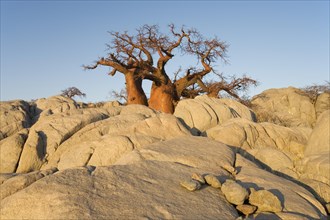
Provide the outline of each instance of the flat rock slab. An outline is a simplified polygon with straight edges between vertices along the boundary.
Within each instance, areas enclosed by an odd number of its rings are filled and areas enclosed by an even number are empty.
[[[167,161],[179,163],[192,167],[204,169],[211,173],[220,174],[220,172],[224,174],[229,175],[227,171],[221,167],[233,166],[235,159],[235,152],[229,147],[219,142],[204,137],[182,136],[167,141],[159,142],[145,146],[143,149],[136,149],[131,153],[121,158],[116,164],[126,164],[141,160],[150,160]]]
[[[177,163],[161,161],[144,161],[136,164],[104,167],[98,167],[93,171],[83,168],[76,168],[64,170],[43,178],[33,183],[28,187],[1,200],[1,219],[17,219],[21,218],[36,219],[151,219],[234,219],[238,217],[236,209],[226,201],[224,197],[220,195],[218,190],[211,187],[207,187],[192,193],[180,186],[179,182],[182,177],[194,172],[206,172]]]

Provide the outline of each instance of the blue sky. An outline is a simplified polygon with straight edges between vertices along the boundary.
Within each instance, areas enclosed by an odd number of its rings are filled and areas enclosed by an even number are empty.
[[[109,100],[109,91],[124,88],[124,80],[121,74],[111,77],[107,75],[108,68],[100,68],[90,71],[84,71],[82,65],[91,64],[99,57],[105,56],[107,52],[105,44],[110,42],[108,31],[122,31],[127,30],[131,32],[144,24],[157,24],[166,33],[168,24],[173,23],[178,26],[184,25],[195,28],[208,37],[216,36],[230,44],[228,52],[229,64],[225,65],[219,61],[216,66],[216,70],[228,75],[238,75],[247,74],[261,82],[257,88],[250,89],[251,96],[270,88],[278,88],[291,86],[298,87],[329,81],[329,1],[1,1],[1,101],[16,99],[29,100],[59,94],[62,89],[74,86],[87,94],[84,102]],[[183,67],[196,64],[189,58],[180,58],[180,63],[173,61],[168,67],[168,73],[174,72],[180,64]]]

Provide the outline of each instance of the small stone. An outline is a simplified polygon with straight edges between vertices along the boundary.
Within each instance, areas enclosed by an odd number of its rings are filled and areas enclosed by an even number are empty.
[[[236,175],[237,173],[237,172],[234,167],[233,167],[229,165],[226,164],[221,167],[233,175]]]
[[[188,190],[190,191],[194,191],[199,189],[201,188],[201,184],[198,181],[194,180],[188,180],[190,181],[185,180],[181,182],[180,181],[181,186],[182,186]]]
[[[206,183],[204,177],[201,175],[197,173],[193,173],[191,178],[194,180],[195,180],[201,183],[201,184],[205,184]]]
[[[225,196],[228,201],[229,202],[236,205],[240,205],[244,203],[244,201],[248,198],[249,194],[247,190],[239,184],[234,181],[235,180],[229,180],[229,179],[222,185],[221,190]]]
[[[215,188],[221,188],[221,183],[217,177],[211,174],[207,174],[204,178],[205,178],[206,183]]]
[[[236,209],[242,213],[246,216],[247,216],[254,213],[256,211],[257,207],[252,205],[244,204],[240,204],[242,205],[238,205],[237,204]]]
[[[282,206],[280,201],[277,196],[276,196],[272,193],[270,191],[264,190],[260,190],[256,191],[251,191],[251,193],[249,197],[249,202],[252,206],[253,205],[257,206],[257,212],[278,212],[282,211]]]

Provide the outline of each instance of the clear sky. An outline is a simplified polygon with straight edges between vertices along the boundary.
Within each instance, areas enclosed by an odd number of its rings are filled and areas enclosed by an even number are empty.
[[[323,83],[329,80],[329,1],[27,1],[1,1],[1,101],[19,99],[29,100],[58,94],[64,89],[74,85],[87,95],[83,102],[109,100],[109,92],[124,87],[124,80],[121,74],[111,77],[107,75],[108,68],[100,68],[90,71],[84,71],[82,65],[92,64],[99,57],[105,56],[107,52],[105,44],[110,42],[108,31],[122,31],[127,30],[131,32],[144,24],[158,24],[162,30],[167,31],[167,25],[173,23],[178,26],[184,25],[194,27],[206,36],[212,37],[216,35],[230,45],[228,53],[230,64],[217,63],[216,70],[229,75],[235,74],[240,75],[244,73],[260,81],[259,87],[250,90],[250,95],[255,95],[266,89],[292,86],[301,87],[315,83]],[[196,63],[189,58],[181,60],[179,65],[184,67]],[[168,69],[169,73],[177,69],[174,62]]]

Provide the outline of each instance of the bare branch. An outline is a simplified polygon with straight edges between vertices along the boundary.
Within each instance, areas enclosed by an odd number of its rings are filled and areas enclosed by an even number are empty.
[[[179,74],[182,70],[181,65],[178,70],[173,73],[174,75],[173,83],[174,82],[178,81],[177,80],[177,78]]]
[[[330,93],[330,81],[325,81],[325,83],[320,85],[318,84],[314,84],[310,86],[308,86],[301,88],[311,100],[315,103],[318,96],[322,93]]]
[[[123,88],[118,92],[114,90],[113,89],[110,93],[111,97],[112,97],[119,100],[119,101],[124,100],[124,101],[126,104],[128,100],[127,93],[126,89]]]
[[[127,66],[125,65],[121,62],[112,54],[110,56],[112,60],[108,59],[101,58],[100,60],[96,61],[96,64],[91,66],[84,66],[84,69],[94,69],[98,67],[100,65],[113,67],[112,68],[116,69],[116,71],[119,71],[125,74],[128,70],[127,71]]]

